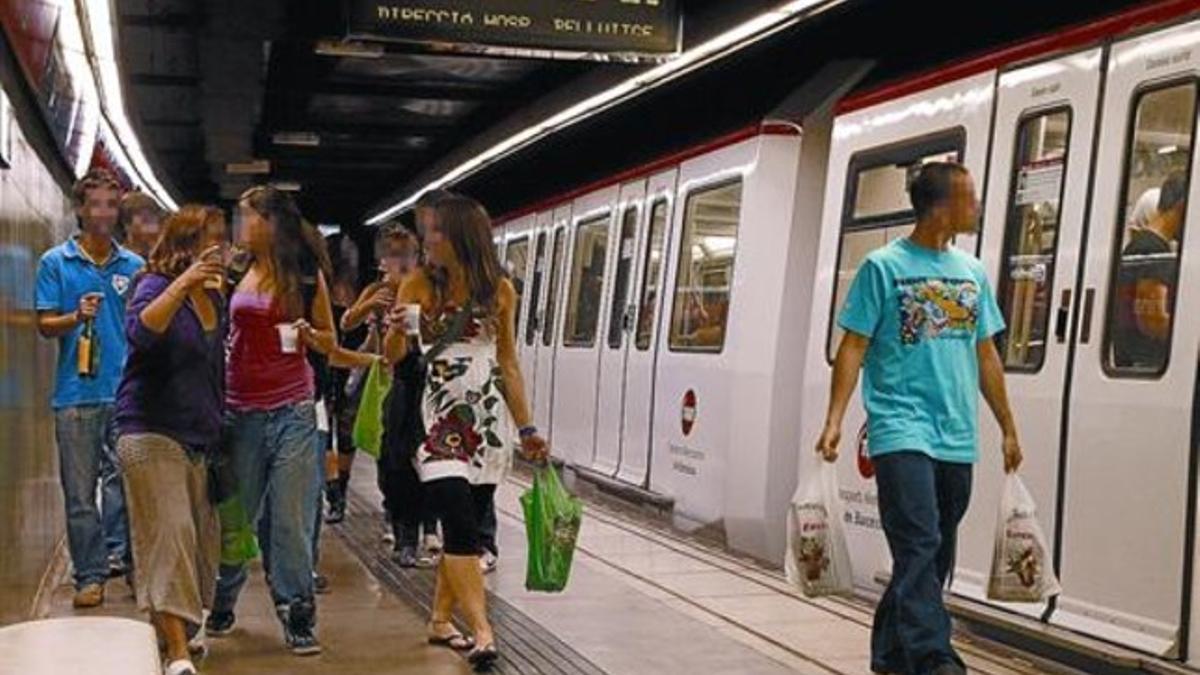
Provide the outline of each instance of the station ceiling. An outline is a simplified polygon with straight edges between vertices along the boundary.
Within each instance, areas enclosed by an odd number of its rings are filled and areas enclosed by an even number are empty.
[[[115,0],[123,75],[132,119],[153,164],[182,201],[229,202],[252,183],[273,182],[298,187],[301,204],[311,221],[353,226],[437,161],[504,120],[545,117],[558,109],[546,100],[585,96],[629,77],[646,66],[451,54],[394,45],[373,54],[344,54],[328,49],[345,34],[339,1],[320,0]],[[848,0],[837,7],[711,68],[562,134],[468,180],[466,186],[498,213],[748,124],[767,112],[821,66],[835,59],[864,58],[878,63],[869,77],[877,82],[1136,4],[1106,0],[1048,3],[1043,0],[967,3],[959,1]],[[685,49],[778,3],[774,0],[683,0]]]

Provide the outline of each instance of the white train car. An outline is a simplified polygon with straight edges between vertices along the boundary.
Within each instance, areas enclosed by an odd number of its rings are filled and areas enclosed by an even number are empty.
[[[969,168],[977,181],[983,212],[980,233],[954,244],[981,256],[1010,326],[999,342],[1027,461],[1022,470],[1052,544],[1064,594],[1047,606],[994,606],[1013,625],[1040,621],[1146,653],[1200,665],[1196,586],[1197,398],[1200,337],[1200,243],[1189,233],[1200,215],[1192,162],[1200,97],[1200,11],[1195,3],[1164,1],[843,99],[834,114],[760,125],[531,208],[499,225],[507,263],[523,291],[518,331],[525,374],[538,425],[547,430],[555,456],[583,475],[669,501],[681,526],[717,528],[734,549],[768,560],[781,559],[785,507],[795,485],[817,466],[812,450],[825,414],[832,356],[841,336],[833,320],[860,260],[871,250],[912,230],[906,182],[922,162],[951,157]],[[858,585],[875,589],[891,565],[879,525],[869,465],[854,459],[869,443],[857,394],[847,419],[839,478]],[[998,431],[981,404],[981,450],[971,507],[963,525],[952,592],[963,602],[988,604],[985,591],[1002,475]],[[1155,359],[1130,362],[1122,343],[1129,335],[1115,299],[1126,271],[1151,263],[1170,278],[1171,323]],[[1185,221],[1167,253],[1149,256],[1124,253],[1137,203],[1172,176],[1188,181]]]
[[[958,246],[981,254],[1010,327],[999,342],[1027,461],[1021,472],[1038,504],[1041,524],[1052,540],[1064,593],[1050,606],[1008,606],[1004,609],[1155,655],[1187,660],[1196,653],[1194,594],[1196,479],[1195,399],[1200,328],[1200,244],[1186,233],[1200,215],[1192,166],[1200,77],[1200,23],[1178,16],[1148,27],[1142,11],[958,65],[937,74],[847,100],[835,121],[811,319],[800,452],[810,452],[823,422],[832,356],[840,336],[833,319],[859,261],[870,250],[906,232],[913,222],[904,193],[905,174],[928,159],[957,155],[972,172],[984,195],[981,238],[958,240]],[[984,603],[1002,476],[999,431],[981,404],[981,461],[977,466],[971,507],[962,527],[953,593]],[[1121,341],[1127,339],[1116,299],[1122,273],[1149,262],[1172,274],[1169,334],[1155,358],[1138,362],[1122,356]],[[841,492],[849,503],[848,531],[858,584],[870,586],[890,568],[868,465],[849,460],[840,464]],[[1190,199],[1182,229],[1160,261],[1124,253],[1138,199],[1174,175],[1187,179]],[[869,445],[857,393],[846,423],[851,455]],[[801,476],[814,465],[802,461]]]

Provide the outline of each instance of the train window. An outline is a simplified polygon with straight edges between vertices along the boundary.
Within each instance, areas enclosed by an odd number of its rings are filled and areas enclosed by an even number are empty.
[[[506,249],[506,260],[505,265],[517,294],[518,318],[521,299],[524,297],[527,269],[529,241],[527,236],[510,241]],[[515,338],[519,339],[520,332],[516,321],[514,321]]]
[[[701,190],[689,195],[685,207],[683,228],[673,305],[669,346],[673,351],[721,352],[724,344],[733,278],[743,184],[740,180]]]
[[[667,199],[660,199],[654,203],[651,209],[648,238],[643,265],[643,273],[637,319],[637,327],[635,339],[635,345],[638,350],[645,351],[650,347],[659,295],[660,275],[663,259],[668,208]]]
[[[569,347],[590,347],[594,345],[600,313],[609,231],[609,215],[605,214],[582,221],[576,226],[564,329],[563,345]]]
[[[543,345],[547,347],[553,345],[554,331],[556,320],[557,295],[565,245],[566,229],[560,226],[555,232],[553,239],[553,250],[547,297],[543,315],[545,325],[542,336]]]
[[[1114,252],[1103,350],[1105,370],[1112,376],[1154,378],[1165,373],[1169,359],[1180,268],[1180,257],[1196,120],[1198,81],[1191,80],[1140,91],[1135,101],[1117,228],[1120,235],[1115,241],[1121,248]]]
[[[539,233],[536,240],[535,257],[530,300],[526,317],[525,330],[525,343],[529,346],[533,346],[538,326],[538,318],[537,303],[539,298],[546,262],[546,232]]]
[[[843,333],[836,321],[836,313],[841,307],[862,261],[870,252],[910,233],[916,223],[907,192],[909,182],[924,164],[937,161],[961,161],[965,138],[964,131],[960,128],[920,139],[858,153],[850,161],[846,185],[847,195],[844,203],[842,229],[826,347],[827,359],[832,362]]]
[[[623,211],[617,265],[612,295],[608,333],[608,346],[612,349],[621,348],[628,297],[629,278],[635,254],[638,207],[630,206]]]
[[[1059,229],[1060,207],[1064,183],[1071,116],[1070,109],[1062,108],[1025,117],[1017,128],[1016,155],[1011,184],[999,294],[1008,329],[1000,337],[1000,349],[1007,370],[1029,372],[1040,371],[1045,358],[1048,324],[1052,302],[1054,270]]]

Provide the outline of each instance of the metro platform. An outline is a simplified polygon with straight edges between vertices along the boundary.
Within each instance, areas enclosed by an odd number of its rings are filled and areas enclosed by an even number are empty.
[[[570,582],[561,595],[525,591],[525,537],[518,497],[529,481],[518,471],[497,493],[501,554],[499,569],[488,577],[491,614],[503,656],[494,673],[634,674],[638,673],[867,674],[871,607],[867,600],[805,598],[787,584],[780,572],[732,555],[707,542],[689,537],[598,494],[586,496],[585,516]],[[209,655],[198,664],[204,674],[227,675],[274,673],[465,673],[471,670],[462,655],[425,644],[424,619],[432,591],[433,571],[400,569],[389,558],[372,462],[357,462],[347,520],[323,531],[321,570],[330,580],[331,591],[318,599],[318,633],[325,651],[320,656],[303,658],[287,653],[257,564],[239,605],[237,626],[230,636],[208,639]],[[955,643],[971,671],[988,675],[1086,672],[1051,663],[959,629]],[[105,605],[94,610],[73,610],[66,566],[61,553],[53,588],[41,612],[41,617],[118,616],[141,620],[128,587],[121,578],[109,581]]]

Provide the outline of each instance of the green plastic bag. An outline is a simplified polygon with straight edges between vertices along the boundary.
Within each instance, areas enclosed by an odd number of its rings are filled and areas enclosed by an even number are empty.
[[[239,566],[249,562],[258,556],[260,552],[255,533],[241,500],[236,495],[228,498],[218,504],[217,509],[221,533],[221,544],[220,563],[228,566]]]
[[[383,408],[385,399],[392,385],[392,377],[390,371],[383,367],[380,361],[375,361],[371,366],[361,392],[359,406],[352,431],[352,439],[355,447],[378,459],[381,455],[382,438],[384,426],[383,421]]]
[[[558,592],[563,590],[567,583],[582,517],[583,507],[579,499],[571,495],[562,484],[556,471],[550,467],[535,470],[533,485],[523,493],[520,499],[524,511],[528,546],[526,590]]]

